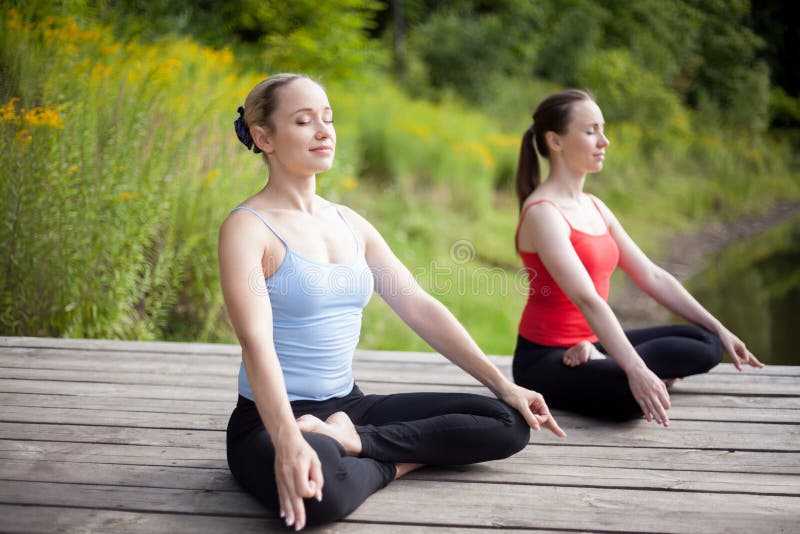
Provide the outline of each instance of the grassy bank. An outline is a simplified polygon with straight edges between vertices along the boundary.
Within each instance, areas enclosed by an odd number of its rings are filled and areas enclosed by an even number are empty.
[[[248,89],[266,74],[241,67],[231,50],[206,48],[189,39],[149,42],[121,41],[108,28],[79,24],[68,17],[31,21],[16,11],[5,11],[0,46],[4,80],[0,88],[0,242],[5,253],[0,259],[0,330],[3,334],[211,341],[233,341],[220,295],[216,261],[216,229],[229,210],[266,183],[266,172],[260,158],[246,152],[233,137],[232,120]],[[321,193],[366,214],[425,287],[449,306],[488,352],[510,353],[525,293],[512,243],[518,208],[510,195],[520,133],[527,125],[527,115],[493,116],[454,100],[434,102],[411,99],[384,76],[376,73],[354,83],[324,80],[335,110],[338,139],[336,168],[319,178]],[[800,184],[790,172],[788,147],[766,136],[753,138],[705,127],[689,110],[678,110],[658,141],[645,125],[623,122],[608,125],[612,144],[604,173],[590,178],[587,189],[605,198],[637,240],[656,255],[660,238],[715,218],[726,219],[767,207],[774,199],[800,197]],[[422,350],[426,347],[375,298],[366,311],[362,347]],[[533,84],[524,91],[529,108],[552,88],[546,84]]]

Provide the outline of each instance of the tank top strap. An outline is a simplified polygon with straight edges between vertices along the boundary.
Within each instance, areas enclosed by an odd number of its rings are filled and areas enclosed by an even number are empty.
[[[276,229],[271,225],[267,221],[261,214],[254,210],[246,206],[238,206],[231,211],[244,210],[242,211],[247,211],[253,214],[283,243],[287,250],[289,247],[286,241]]]
[[[593,195],[587,193],[583,193],[591,200],[592,203],[595,207],[600,215],[602,220],[605,222],[606,226],[609,226],[609,222],[607,221],[605,216],[603,212],[600,208],[595,199]]]
[[[334,203],[333,205],[337,213],[344,223],[350,232],[354,240],[356,247],[357,253],[360,249],[359,241],[356,234],[354,230],[343,214],[340,210],[338,205]]]
[[[519,250],[519,245],[518,241],[522,223],[527,212],[530,207],[543,203],[547,203],[553,206],[559,213],[563,218],[568,225],[571,231],[573,228],[569,220],[557,204],[550,200],[546,199],[542,199],[530,203],[524,207],[520,215],[519,221],[517,229],[515,236],[515,245],[518,252]]]

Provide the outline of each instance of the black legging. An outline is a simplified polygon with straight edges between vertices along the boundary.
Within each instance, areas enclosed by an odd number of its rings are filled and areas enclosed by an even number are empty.
[[[539,345],[519,336],[513,362],[513,376],[517,384],[541,393],[549,407],[605,419],[618,420],[629,420],[642,416],[642,411],[631,393],[626,374],[612,358],[590,360],[576,368],[565,365],[562,360],[566,347],[555,347]],[[679,378],[708,371],[721,361],[723,352],[721,342],[717,336],[703,329],[686,325],[674,325],[626,331],[626,335],[649,369],[662,379]],[[600,343],[595,343],[601,353],[608,353]]]
[[[520,413],[500,400],[480,395],[453,393],[416,393],[385,395],[365,395],[355,386],[347,396],[323,401],[296,401],[291,403],[295,417],[311,414],[323,420],[338,410],[345,412],[355,424],[362,442],[361,457],[348,456],[339,442],[325,435],[313,433],[302,434],[320,458],[324,480],[323,499],[319,502],[312,498],[304,500],[308,525],[321,524],[342,519],[354,510],[371,494],[387,485],[396,475],[395,463],[419,463],[429,465],[459,465],[506,458],[526,447],[531,431]],[[253,402],[240,396],[227,428],[227,450],[229,467],[234,476],[245,489],[256,496],[269,510],[277,515],[279,504],[274,468],[274,447]]]

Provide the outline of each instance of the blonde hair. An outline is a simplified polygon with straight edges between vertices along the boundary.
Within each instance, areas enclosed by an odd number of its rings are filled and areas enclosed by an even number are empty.
[[[316,81],[305,75],[291,73],[278,73],[270,76],[258,83],[247,95],[243,108],[240,108],[240,118],[235,121],[237,135],[243,144],[257,153],[261,151],[254,144],[249,132],[250,126],[258,126],[265,127],[270,130],[274,130],[274,125],[272,121],[272,116],[279,104],[279,89],[298,79],[308,79],[320,86]],[[237,124],[240,120],[244,120],[242,124]],[[263,154],[265,161],[267,160],[267,155]]]

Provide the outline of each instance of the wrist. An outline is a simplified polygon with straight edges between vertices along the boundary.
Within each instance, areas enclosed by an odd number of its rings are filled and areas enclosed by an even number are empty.
[[[629,361],[625,365],[621,365],[624,372],[629,376],[643,371],[648,369],[646,365],[642,359],[637,354],[633,357],[629,358]]]

